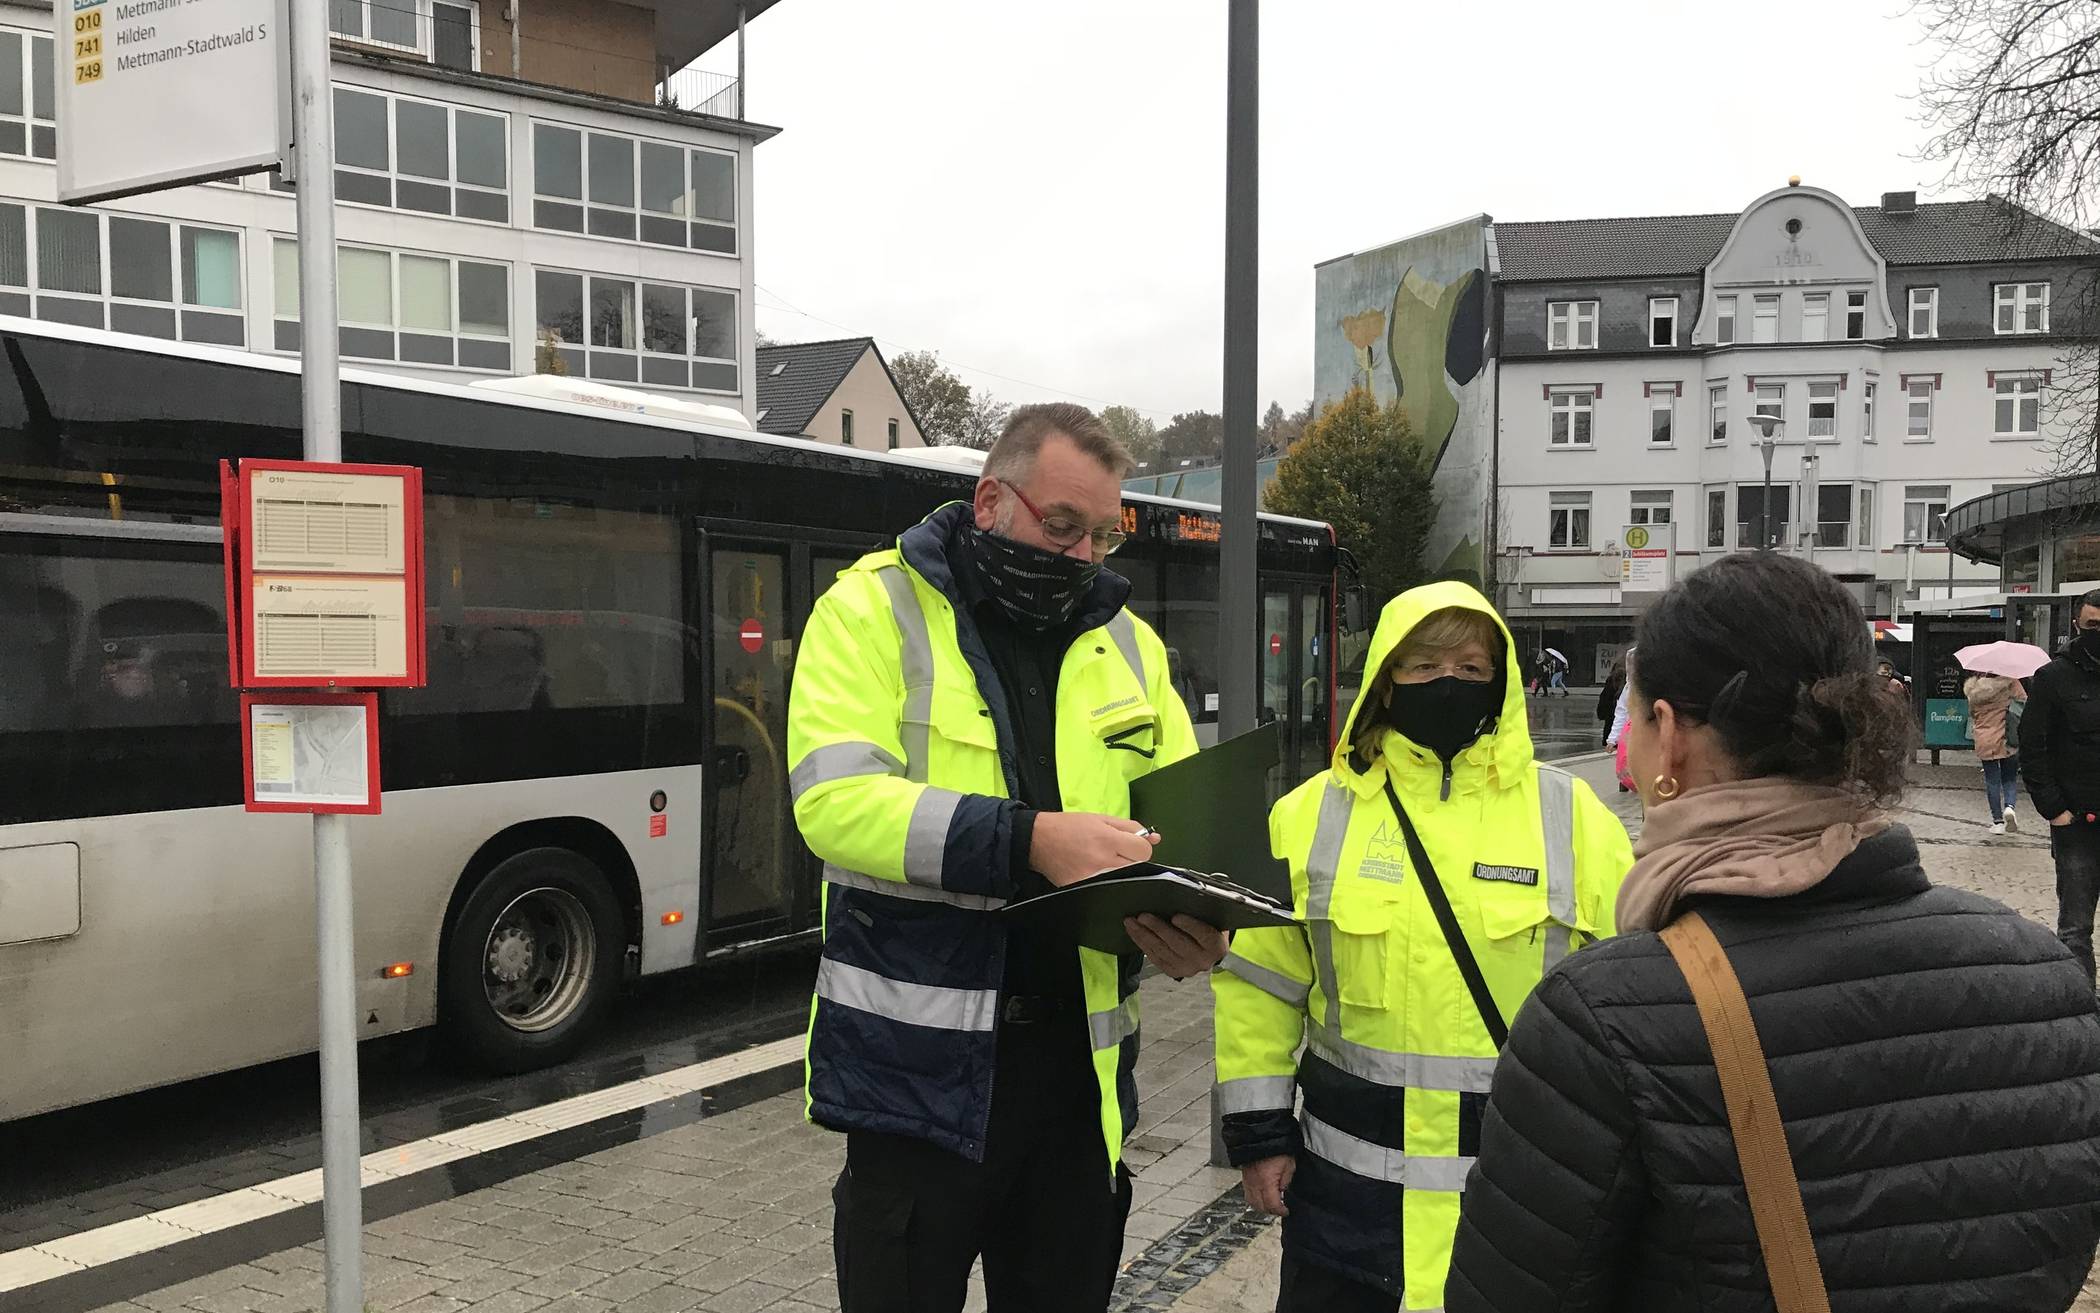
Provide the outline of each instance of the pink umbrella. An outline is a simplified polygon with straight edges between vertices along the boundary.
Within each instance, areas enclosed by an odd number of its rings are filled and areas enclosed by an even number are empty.
[[[1956,651],[1956,659],[1963,668],[1974,672],[2020,679],[2028,678],[2051,661],[2050,655],[2040,647],[2031,644],[2008,641],[1995,642],[1965,647]]]

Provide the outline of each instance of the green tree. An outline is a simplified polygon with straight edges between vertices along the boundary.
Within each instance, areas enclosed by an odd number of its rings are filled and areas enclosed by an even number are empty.
[[[1160,441],[1158,425],[1130,406],[1112,405],[1103,409],[1099,416],[1104,426],[1128,448],[1134,458],[1150,472],[1155,472],[1160,456]]]
[[[1259,445],[1269,452],[1279,452],[1288,444],[1282,441],[1287,420],[1280,403],[1272,400],[1263,416],[1257,434]]]
[[[1322,520],[1334,525],[1340,544],[1355,554],[1375,606],[1423,580],[1422,553],[1437,509],[1430,458],[1398,404],[1381,407],[1372,393],[1358,387],[1323,411],[1281,461],[1265,492],[1264,505],[1268,511]]]
[[[1216,413],[1200,410],[1176,414],[1159,433],[1161,459],[1170,469],[1186,459],[1200,464],[1217,462],[1222,454],[1224,430],[1222,417]]]
[[[954,444],[968,428],[972,400],[971,390],[958,376],[941,364],[936,353],[923,351],[906,351],[888,362],[899,389],[918,421],[928,444]]]
[[[929,445],[957,445],[987,450],[1000,434],[1010,407],[982,388],[974,392],[951,370],[941,364],[936,352],[906,351],[889,362],[892,375],[920,425]]]

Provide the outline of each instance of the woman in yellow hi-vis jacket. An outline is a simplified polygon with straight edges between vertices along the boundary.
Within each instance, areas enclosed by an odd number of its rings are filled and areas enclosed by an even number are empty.
[[[1612,932],[1612,905],[1632,857],[1626,829],[1583,782],[1534,761],[1516,647],[1490,605],[1471,587],[1444,582],[1411,590],[1387,605],[1371,642],[1365,684],[1328,770],[1283,798],[1270,817],[1273,849],[1288,860],[1303,927],[1241,931],[1214,978],[1218,1072],[1226,1142],[1253,1205],[1285,1217],[1280,1312],[1439,1309],[1464,1185],[1506,1025],[1548,969],[1574,948]]]

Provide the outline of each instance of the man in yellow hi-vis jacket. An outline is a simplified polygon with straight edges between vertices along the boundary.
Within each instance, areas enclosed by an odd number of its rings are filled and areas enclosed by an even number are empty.
[[[1006,902],[1146,858],[1153,843],[1128,816],[1129,781],[1196,750],[1158,635],[1123,606],[1131,586],[1100,564],[1122,541],[1120,483],[1130,456],[1084,407],[1051,404],[1018,409],[987,458],[972,504],[950,504],[844,572],[814,607],[793,680],[789,725],[791,784],[801,833],[825,866],[825,936],[809,1035],[806,1103],[812,1121],[848,1133],[847,1166],[835,1191],[834,1245],[845,1312],[961,1310],[972,1264],[981,1254],[991,1310],[1102,1310],[1110,1297],[1131,1194],[1119,1151],[1136,1118],[1137,955],[1121,959],[1008,925],[997,913]],[[1162,969],[1179,978],[1210,969],[1226,951],[1223,934],[1192,920],[1130,922],[1133,938]]]
[[[1370,643],[1366,681],[1329,769],[1285,797],[1271,813],[1272,847],[1289,861],[1303,928],[1242,931],[1214,977],[1217,1067],[1226,1143],[1252,1203],[1285,1216],[1280,1313],[1440,1309],[1463,1189],[1506,1024],[1553,964],[1583,943],[1611,933],[1615,894],[1633,859],[1624,825],[1578,780],[1534,761],[1517,650],[1486,599],[1462,583],[1412,589],[1388,604]]]

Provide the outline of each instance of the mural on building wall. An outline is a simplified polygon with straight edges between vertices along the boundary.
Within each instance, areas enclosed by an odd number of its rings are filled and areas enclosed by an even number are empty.
[[[1315,404],[1322,408],[1355,387],[1368,387],[1382,404],[1397,401],[1434,454],[1439,511],[1425,558],[1440,575],[1482,583],[1489,482],[1491,379],[1486,358],[1486,216],[1478,216],[1385,246],[1327,262],[1315,268]]]

